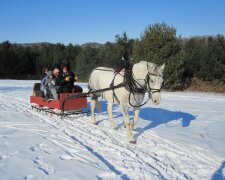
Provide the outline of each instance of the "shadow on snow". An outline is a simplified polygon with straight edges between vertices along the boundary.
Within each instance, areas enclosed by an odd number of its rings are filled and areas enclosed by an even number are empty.
[[[161,124],[165,124],[171,121],[176,120],[181,120],[182,122],[182,127],[187,127],[190,125],[191,121],[196,119],[196,116],[193,115],[189,113],[178,111],[172,111],[160,108],[152,108],[148,107],[141,109],[139,117],[141,118],[152,122],[148,125],[149,128],[153,128]]]
[[[211,179],[214,180],[225,180],[225,174],[224,176],[225,166],[225,160],[221,165],[219,169],[212,175]]]
[[[191,121],[196,119],[196,116],[193,115],[189,113],[178,111],[172,111],[161,108],[143,107],[145,108],[141,108],[140,112],[139,117],[150,122],[146,127],[135,129],[140,133],[139,135],[143,133],[143,131],[156,127],[159,125],[164,124],[166,124],[166,126],[170,126],[167,123],[178,120],[181,122],[182,127],[187,127],[190,125]],[[100,113],[107,113],[107,101],[101,101],[101,106],[102,112]],[[113,112],[114,119],[115,118],[121,117],[123,116],[121,111],[117,112]],[[133,111],[129,111],[130,118],[131,117],[133,116]],[[114,105],[113,108],[114,109],[118,108],[118,105]],[[88,103],[88,107],[90,107],[90,103]]]
[[[182,127],[187,127],[190,125],[191,121],[196,119],[196,116],[193,115],[189,113],[178,111],[172,111],[160,108],[154,108],[146,107],[142,109],[141,109],[139,117],[145,120],[150,121],[150,123],[146,126],[142,128],[136,128],[136,131],[138,131],[138,134],[136,134],[137,138],[139,136],[147,130],[158,126],[162,124],[166,124],[166,126],[178,126],[176,125],[168,125],[169,122],[178,120],[182,122],[181,123]]]

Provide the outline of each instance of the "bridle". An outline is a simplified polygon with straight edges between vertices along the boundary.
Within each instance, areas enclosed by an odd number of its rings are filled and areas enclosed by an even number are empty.
[[[145,87],[149,94],[150,96],[150,92],[152,94],[159,92],[161,92],[161,88],[162,90],[161,86],[159,89],[153,88],[151,88],[151,87],[150,83],[151,85],[150,76],[162,77],[162,76],[157,74],[148,72],[147,76],[146,74],[145,83]]]
[[[162,77],[162,75],[154,73],[149,72],[148,70],[149,70],[148,66],[149,66],[147,62],[147,70],[148,72],[145,78],[146,79],[136,79],[132,71],[132,76],[136,84],[140,87],[138,89],[141,95],[142,94],[146,94],[144,93],[148,92],[148,100],[142,104],[140,105],[135,105],[131,104],[130,100],[131,98],[131,93],[133,96],[138,92],[132,91],[134,92],[130,91],[129,98],[129,104],[134,107],[140,107],[144,105],[148,102],[149,99],[152,99],[152,94],[159,92],[161,92],[161,86],[159,89],[153,88],[151,86],[151,78],[150,78],[151,76]],[[144,85],[140,85],[142,84],[138,82],[140,80],[144,80]]]

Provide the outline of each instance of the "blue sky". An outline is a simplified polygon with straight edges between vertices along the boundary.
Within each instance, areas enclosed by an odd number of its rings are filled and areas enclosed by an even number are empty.
[[[177,35],[181,35],[181,37],[188,37],[196,35],[214,35],[221,34],[225,35],[225,0],[0,0],[0,42],[7,40],[11,42],[22,43],[45,42],[69,44],[67,43],[78,44],[82,44],[88,42],[95,42],[104,43],[108,41],[115,42],[115,35],[126,32],[129,38],[140,38],[140,36],[148,25],[160,22],[164,22],[177,29]]]

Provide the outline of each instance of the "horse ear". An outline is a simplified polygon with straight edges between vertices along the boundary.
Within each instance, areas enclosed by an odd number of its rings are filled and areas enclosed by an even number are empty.
[[[160,65],[160,70],[163,72],[165,68],[165,62],[161,67]]]

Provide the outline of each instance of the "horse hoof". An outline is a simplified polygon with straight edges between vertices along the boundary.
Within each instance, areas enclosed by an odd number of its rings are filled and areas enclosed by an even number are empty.
[[[94,125],[98,125],[98,122],[93,122]]]
[[[118,127],[114,127],[113,129],[116,130],[118,130]]]
[[[131,140],[130,143],[132,144],[136,144],[138,142],[135,140]]]

